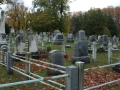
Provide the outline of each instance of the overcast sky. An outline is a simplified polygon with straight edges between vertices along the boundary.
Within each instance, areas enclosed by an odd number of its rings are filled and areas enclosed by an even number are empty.
[[[120,6],[120,0],[71,0],[72,2],[70,4],[70,10],[71,12],[78,11],[86,11],[90,9],[91,7],[95,8],[93,7],[98,8],[103,8],[108,6],[112,6],[111,5],[115,7],[116,6]],[[34,0],[23,0],[25,4],[25,6],[30,7],[32,6],[32,1]]]
[[[70,11],[86,11],[90,9],[91,7],[95,8],[93,7],[97,8],[101,8],[101,9],[108,6],[112,6],[111,5],[115,7],[116,6],[120,6],[120,0],[74,0],[76,1],[72,0],[74,1],[70,4]]]

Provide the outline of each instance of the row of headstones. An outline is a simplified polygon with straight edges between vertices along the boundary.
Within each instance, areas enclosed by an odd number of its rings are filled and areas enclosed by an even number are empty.
[[[104,46],[108,46],[109,41],[111,43],[112,43],[114,49],[117,49],[118,47],[119,42],[119,38],[114,35],[112,38],[108,37],[108,35],[103,35],[99,36],[101,35],[98,36],[98,41],[94,35],[93,35],[89,37],[90,39],[90,41],[91,43],[95,41],[98,42],[99,48],[104,48]]]

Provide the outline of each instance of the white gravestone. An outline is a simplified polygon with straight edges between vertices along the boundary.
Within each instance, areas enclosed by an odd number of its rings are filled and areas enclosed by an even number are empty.
[[[24,37],[21,37],[19,34],[15,39],[15,52],[13,53],[18,54],[16,53],[21,54],[25,53],[24,48],[25,50],[25,44]]]
[[[38,41],[36,36],[35,35],[31,35],[29,38],[29,52],[37,52],[38,50]]]

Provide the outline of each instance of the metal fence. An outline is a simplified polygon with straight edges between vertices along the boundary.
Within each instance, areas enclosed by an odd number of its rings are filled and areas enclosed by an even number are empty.
[[[29,78],[28,79],[28,80],[17,82],[10,83],[6,84],[0,84],[0,88],[12,86],[23,84],[26,84],[35,82],[39,82],[43,84],[53,88],[57,90],[64,90],[53,85],[52,84],[54,84],[58,85],[63,88],[67,90],[77,90],[74,88],[78,88],[78,84],[77,84],[78,82],[73,79],[78,79],[76,75],[78,75],[78,67],[76,66],[66,66],[68,67],[58,65],[56,64],[49,63],[34,59],[31,58],[31,54],[30,52],[26,52],[26,56],[24,57],[17,55],[12,55],[14,54],[10,51],[7,51],[6,48],[2,48],[1,57],[2,57],[0,63],[4,68],[5,66],[8,74],[13,74],[14,70],[15,71]],[[38,75],[31,72],[31,65],[33,65],[33,64],[39,67],[41,67],[47,69],[57,71],[55,72],[60,72],[61,74],[59,75],[47,77],[43,77]],[[14,60],[12,59],[16,59],[25,63],[26,68],[25,70],[15,66],[16,65],[13,65]],[[65,79],[66,85],[64,85],[53,80],[55,79],[59,79],[60,78],[67,78]],[[66,71],[55,69],[57,68],[48,67],[50,66],[54,66],[61,68],[62,68]],[[76,82],[76,85],[73,85],[73,80],[75,84]],[[40,62],[41,64],[36,63],[36,62]],[[48,82],[53,83],[51,84],[48,83]],[[75,75],[72,74],[74,73]],[[70,87],[68,86],[71,85]],[[48,66],[46,65],[50,65]],[[22,58],[24,59],[21,59]]]
[[[40,82],[40,83],[51,87],[57,90],[63,90],[64,87],[65,90],[89,90],[104,86],[112,83],[120,81],[120,79],[112,81],[98,85],[92,87],[86,88],[84,88],[84,72],[89,70],[89,67],[88,69],[84,69],[84,63],[82,62],[76,62],[76,66],[67,66],[67,67],[54,64],[38,60],[34,59],[31,58],[31,53],[29,52],[27,52],[25,57],[20,56],[16,55],[12,55],[14,54],[10,51],[7,51],[6,48],[2,48],[1,57],[2,57],[0,63],[4,68],[5,66],[8,74],[13,74],[14,70],[15,71],[29,78],[28,79],[28,80],[17,82],[10,83],[6,84],[0,84],[0,88],[12,86],[23,84],[26,84],[36,82]],[[45,69],[54,70],[54,71],[62,73],[61,75],[52,76],[48,77],[43,77],[39,75],[35,74],[31,72],[31,65],[33,64],[37,66],[45,68]],[[13,65],[14,60],[12,59],[17,59],[25,63],[26,68],[25,70],[17,67]],[[112,66],[117,65],[119,65],[120,63],[114,63],[116,64],[112,64],[96,67],[92,68],[92,70],[99,68],[103,68]],[[54,80],[54,79],[58,79],[59,78],[66,78],[65,85],[62,84],[55,81]],[[51,67],[48,67],[50,66],[54,66],[65,69],[65,71],[56,69]],[[58,87],[57,87],[53,85],[54,84],[58,85],[63,88],[62,89]],[[40,62],[42,64],[34,63],[36,62]],[[49,83],[53,83],[52,85]],[[23,58],[25,59],[20,59]],[[50,65],[48,66],[46,65]]]

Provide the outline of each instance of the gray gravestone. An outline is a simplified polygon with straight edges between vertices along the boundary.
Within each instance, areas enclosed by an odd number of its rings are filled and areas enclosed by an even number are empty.
[[[74,42],[74,37],[72,33],[70,33],[69,35],[68,33],[67,42]]]
[[[104,52],[105,51],[104,46],[104,40],[102,35],[100,38],[99,36],[98,44],[99,46],[97,50],[99,52]]]
[[[25,54],[25,50],[24,52],[25,46],[25,40],[23,36],[18,35],[15,39],[15,49],[14,53],[17,54]]]
[[[53,50],[49,52],[49,61],[50,63],[59,65],[64,66],[64,53],[61,51],[57,50]],[[57,75],[62,73],[55,71],[51,70],[48,70],[47,74],[48,72],[48,75]],[[63,69],[55,66],[51,66],[51,67],[56,69],[63,70]]]
[[[90,37],[90,42],[92,42],[96,41],[96,37],[93,35],[91,36]]]
[[[105,46],[109,45],[108,44],[108,35],[103,35],[104,43]]]
[[[60,33],[59,34],[58,32],[54,38],[53,44],[54,43],[56,45],[62,45],[62,44],[64,40],[64,35]]]
[[[86,63],[90,63],[90,57],[88,55],[88,43],[85,39],[85,32],[82,30],[80,30],[79,33],[79,41],[74,44],[74,56],[72,58],[72,63],[75,63],[77,61],[81,61]]]
[[[33,35],[29,36],[28,51],[31,52],[31,57],[35,59],[38,59],[40,56],[38,50],[38,40],[36,35]]]
[[[29,35],[29,47],[28,45],[29,50],[27,51],[32,52],[37,52],[38,50],[38,41],[36,36],[35,35],[31,35],[30,37]]]
[[[0,16],[0,47],[3,45],[7,45],[6,37],[5,28],[5,18],[4,11],[2,9]]]
[[[115,35],[114,35],[112,39],[113,48],[116,49],[117,49],[117,39]]]

